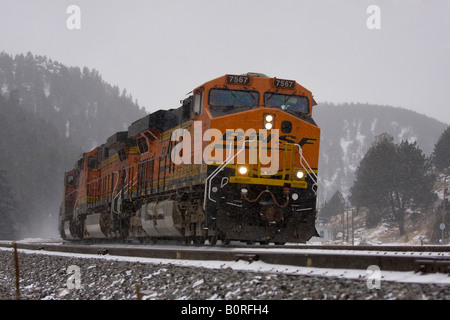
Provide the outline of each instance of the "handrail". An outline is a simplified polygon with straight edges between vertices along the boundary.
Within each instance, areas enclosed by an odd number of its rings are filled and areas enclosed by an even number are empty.
[[[245,143],[248,142],[252,142],[254,141],[248,139],[243,142],[242,147],[236,154],[232,155],[231,153],[233,142],[230,142],[230,154],[227,159],[212,172],[206,179],[205,184],[205,188],[203,205],[203,209],[206,210],[206,202],[207,198],[211,201],[215,202],[217,201],[213,199],[210,197],[211,187],[211,183],[210,185],[211,180],[215,178],[220,171],[227,165],[241,152],[245,149]]]
[[[318,185],[319,182],[323,188],[325,188],[321,181],[320,181],[318,177],[312,169],[307,161],[303,155],[301,146],[298,144],[294,144],[294,145],[299,147],[300,163],[300,164],[306,172],[313,182],[313,185]],[[314,187],[313,190],[315,194],[317,194],[317,190],[314,190]],[[308,168],[308,170],[303,163],[303,160]]]
[[[206,178],[205,185],[204,200],[203,205],[203,209],[206,210],[206,200],[209,200],[215,202],[217,201],[210,197],[211,187],[211,182],[224,167],[229,163],[241,152],[245,149],[245,143],[254,141],[248,139],[243,142],[242,147],[235,155],[231,155],[231,147],[234,142],[230,142],[230,154],[226,160],[219,166]],[[307,161],[303,155],[301,146],[298,144],[293,144],[294,146],[298,146],[299,150],[300,160],[300,164],[303,168],[316,186],[320,183],[323,188],[324,186]],[[317,194],[317,190],[312,189],[315,194]],[[304,162],[306,165],[305,167]]]
[[[121,190],[117,192],[115,196],[112,197],[111,206],[111,211],[114,212],[119,213],[119,211],[115,211],[114,208],[114,204],[117,198],[122,196],[122,190]],[[113,171],[113,173],[117,173],[117,179],[112,191],[112,194],[114,194],[114,190],[115,192],[117,186],[119,182],[120,177],[120,173],[117,171]]]

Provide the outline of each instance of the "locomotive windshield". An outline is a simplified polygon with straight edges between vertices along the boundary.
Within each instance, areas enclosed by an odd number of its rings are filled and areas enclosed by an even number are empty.
[[[287,111],[292,111],[297,113],[308,114],[309,112],[309,103],[307,97],[295,95],[292,95],[273,93],[268,92],[264,94],[264,103],[265,107],[272,108],[276,108]]]
[[[236,90],[222,89],[217,89],[215,88],[210,90],[209,94],[209,98],[208,102],[211,108],[210,109],[212,115],[216,117],[239,112],[246,111],[258,106],[259,102],[259,92],[255,91]]]

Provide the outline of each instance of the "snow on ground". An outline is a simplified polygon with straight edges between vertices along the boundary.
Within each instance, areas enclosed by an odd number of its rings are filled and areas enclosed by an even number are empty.
[[[116,261],[136,262],[160,265],[160,264],[167,265],[214,269],[219,269],[230,268],[237,271],[256,272],[305,276],[332,277],[337,277],[343,279],[355,279],[366,280],[371,273],[367,270],[351,269],[339,269],[304,267],[285,265],[271,264],[260,261],[249,262],[240,260],[236,262],[232,261],[192,260],[183,260],[152,258],[131,257],[104,255],[79,254],[29,250],[19,249],[19,253],[37,254],[77,258],[96,259],[102,259]],[[432,274],[423,274],[411,272],[385,271],[381,270],[381,281],[385,281],[430,284],[439,284],[450,285],[450,275],[438,273]],[[417,255],[418,257],[441,256],[450,257],[450,252],[444,253],[433,253],[401,252],[401,253],[377,251],[354,251],[332,250],[332,253],[353,254],[388,255]],[[331,250],[313,249],[294,249],[296,252],[311,253],[331,254]],[[229,250],[229,248],[213,247],[206,246],[201,249],[222,250]],[[287,251],[292,252],[293,249],[279,249],[278,247],[277,251],[282,252]],[[256,253],[261,250],[267,251],[266,247],[265,249],[252,249]],[[0,250],[7,250],[12,251],[12,248],[0,248]],[[234,250],[239,253],[239,248]],[[158,246],[158,248],[164,248],[164,246]],[[40,242],[38,239],[33,242]],[[168,247],[173,249],[173,246]]]

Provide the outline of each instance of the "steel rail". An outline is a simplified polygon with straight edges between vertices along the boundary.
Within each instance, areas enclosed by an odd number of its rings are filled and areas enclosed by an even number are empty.
[[[335,249],[324,248],[324,246],[319,246],[320,252],[309,246],[285,247],[287,246],[229,247],[185,246],[181,247],[167,246],[162,247],[145,245],[108,245],[96,244],[88,245],[68,243],[57,244],[53,243],[33,243],[17,242],[17,249],[38,250],[50,252],[60,252],[76,254],[86,254],[135,257],[163,259],[188,260],[204,260],[231,261],[246,260],[251,262],[259,260],[271,264],[277,264],[304,267],[341,269],[366,269],[374,264],[384,271],[413,271],[450,273],[450,256],[447,248],[440,246],[442,253],[431,255],[418,254],[418,252],[427,253],[439,251],[418,251],[419,248],[436,250],[438,246],[419,246],[415,247],[407,246],[403,249],[416,249],[410,253],[406,252],[384,251],[386,248],[392,249],[396,247],[386,246],[375,246],[369,248],[370,252],[359,252],[348,246],[344,249],[340,245]],[[0,241],[0,247],[12,248],[13,242]],[[348,252],[341,251],[335,252],[339,248]]]

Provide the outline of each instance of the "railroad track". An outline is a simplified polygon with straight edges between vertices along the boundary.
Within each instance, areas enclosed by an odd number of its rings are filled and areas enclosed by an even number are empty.
[[[17,242],[17,249],[38,250],[52,252],[60,252],[78,254],[88,254],[150,258],[186,260],[203,260],[232,261],[245,260],[250,262],[261,261],[271,264],[287,265],[303,267],[343,269],[360,269],[364,270],[373,265],[377,266],[384,271],[415,271],[425,273],[432,273],[437,272],[450,274],[450,247],[440,246],[324,246],[320,245],[256,246],[200,246],[148,245],[98,244],[53,243],[39,242]],[[12,247],[12,242],[2,241],[0,247]]]

